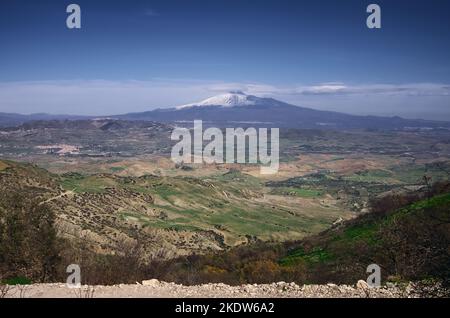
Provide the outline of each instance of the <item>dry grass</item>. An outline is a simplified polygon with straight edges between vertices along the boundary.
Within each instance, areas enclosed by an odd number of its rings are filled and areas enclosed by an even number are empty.
[[[10,166],[5,163],[6,162],[0,161],[0,162],[0,171],[1,171],[9,167]]]
[[[85,299],[94,298],[95,290],[95,286],[81,286],[81,287],[74,290],[74,291],[76,298]]]
[[[11,290],[11,286],[7,285],[0,285],[0,299],[5,298],[7,297]]]

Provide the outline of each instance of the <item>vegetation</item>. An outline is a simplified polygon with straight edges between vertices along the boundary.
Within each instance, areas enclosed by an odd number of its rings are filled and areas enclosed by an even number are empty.
[[[57,266],[59,262],[61,246],[58,241],[55,226],[55,213],[45,205],[34,199],[15,194],[13,195],[2,195],[0,203],[0,272],[3,279],[12,284],[28,282],[30,280],[42,282],[53,281],[57,275]]]
[[[300,188],[288,187],[277,187],[279,188],[274,188],[271,192],[271,194],[287,195],[292,196],[296,196],[306,198],[310,198],[319,197],[323,195],[323,192],[317,190],[311,189]]]
[[[450,245],[450,185],[441,183],[434,186],[428,194],[419,193],[404,197],[400,195],[388,196],[373,202],[374,210],[342,225],[298,242],[289,242],[282,244],[259,243],[255,245],[239,247],[223,253],[200,256],[190,256],[152,267],[165,270],[153,272],[155,277],[187,284],[211,282],[226,282],[231,284],[254,283],[264,283],[270,281],[294,281],[298,283],[352,283],[367,276],[366,269],[368,265],[374,263],[382,267],[383,281],[392,280],[414,280],[437,279],[449,284],[450,276],[450,253],[448,249]]]
[[[74,263],[81,265],[83,283],[100,284],[133,283],[144,279],[153,278],[187,284],[222,282],[232,284],[292,281],[299,283],[351,283],[366,277],[366,266],[375,262],[382,267],[383,281],[420,280],[441,280],[449,285],[450,207],[450,188],[447,182],[431,184],[431,180],[443,180],[449,173],[448,163],[434,163],[421,166],[392,166],[388,169],[360,169],[357,173],[345,175],[323,170],[305,176],[264,183],[259,179],[236,170],[200,177],[147,175],[139,177],[125,177],[108,174],[78,174],[53,175],[44,170],[28,164],[0,160],[0,283],[21,284],[36,282],[66,281],[65,266]],[[368,201],[371,211],[317,234],[330,226],[340,216],[346,217],[342,209],[326,206],[332,196],[347,208],[355,202]],[[399,185],[420,188],[418,192],[390,191],[399,189]],[[61,220],[72,226],[71,231],[56,227],[57,220]],[[174,258],[173,249],[191,255]],[[339,163],[347,159],[331,157],[330,162]],[[82,230],[92,236],[77,236]],[[307,208],[299,206],[298,202],[307,203]],[[101,238],[100,243],[91,237]]]
[[[104,197],[110,197],[111,203],[124,199],[117,211],[120,220],[145,228],[151,228],[193,231],[200,233],[202,231],[212,231],[222,236],[225,243],[230,246],[244,242],[251,236],[266,240],[277,239],[297,239],[317,230],[323,230],[344,213],[323,207],[317,202],[314,216],[303,213],[295,203],[285,202],[281,205],[276,203],[268,204],[262,200],[264,193],[263,184],[256,178],[237,171],[231,171],[223,174],[203,178],[183,177],[162,177],[151,175],[139,177],[121,177],[107,174],[93,175],[84,175],[76,173],[64,174],[59,181],[64,190],[73,192],[89,203],[89,209],[93,205],[98,206],[97,201],[105,202]],[[300,189],[292,189],[296,196],[310,200],[322,194],[314,190]],[[145,202],[137,201],[139,197],[146,198]],[[95,213],[98,218],[100,213]]]

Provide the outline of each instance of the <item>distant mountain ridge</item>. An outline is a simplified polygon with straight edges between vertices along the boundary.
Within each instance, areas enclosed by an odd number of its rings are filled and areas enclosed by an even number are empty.
[[[93,118],[89,116],[73,115],[56,115],[44,113],[38,113],[26,115],[14,113],[6,113],[0,112],[0,127],[16,126],[21,125],[27,122],[41,120],[45,121],[54,120],[75,120],[88,119]]]
[[[179,125],[192,125],[193,120],[203,120],[205,126],[231,127],[240,126],[257,126],[287,128],[340,130],[351,129],[394,129],[398,130],[409,129],[434,129],[439,128],[450,129],[450,122],[415,119],[405,119],[397,116],[393,117],[365,116],[354,115],[331,111],[325,111],[292,105],[272,98],[266,98],[250,95],[237,91],[211,97],[202,101],[169,108],[162,108],[143,112],[122,114],[102,117],[104,118],[131,121],[149,121],[165,123],[175,123]],[[25,115],[5,113],[0,113],[0,127],[20,125],[30,121],[43,120],[68,120],[95,119],[100,117],[88,116],[58,115],[42,114]]]
[[[172,128],[171,125],[149,121],[129,121],[107,118],[102,118],[100,119],[75,119],[71,120],[67,119],[35,120],[26,122],[20,125],[0,128],[1,131],[8,131],[42,129],[63,129],[86,130],[94,130],[111,131],[127,129],[147,129],[168,130]]]

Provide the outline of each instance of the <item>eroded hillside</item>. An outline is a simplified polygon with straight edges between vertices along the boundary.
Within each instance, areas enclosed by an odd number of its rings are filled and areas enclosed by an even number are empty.
[[[320,231],[331,225],[338,218],[350,218],[353,214],[338,206],[336,200],[330,197],[287,197],[270,193],[259,179],[236,171],[232,171],[219,175],[202,178],[184,177],[168,177],[149,175],[138,177],[123,177],[109,174],[83,175],[76,173],[56,175],[29,164],[20,164],[9,161],[0,161],[0,190],[11,193],[16,192],[36,198],[54,208],[58,217],[57,225],[61,236],[88,242],[93,250],[100,253],[111,253],[124,242],[139,241],[143,247],[147,256],[164,253],[165,257],[219,250],[241,244],[260,240],[269,241],[279,241],[297,239]]]

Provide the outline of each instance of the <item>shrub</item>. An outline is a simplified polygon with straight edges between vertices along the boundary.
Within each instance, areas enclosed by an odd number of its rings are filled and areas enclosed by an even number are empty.
[[[0,202],[0,273],[6,278],[22,277],[36,281],[43,282],[52,281],[56,275],[56,267],[58,263],[60,250],[61,246],[58,242],[56,232],[54,225],[55,219],[55,213],[45,204],[43,204],[36,199],[23,196],[18,194],[10,195],[6,194],[1,197]]]

